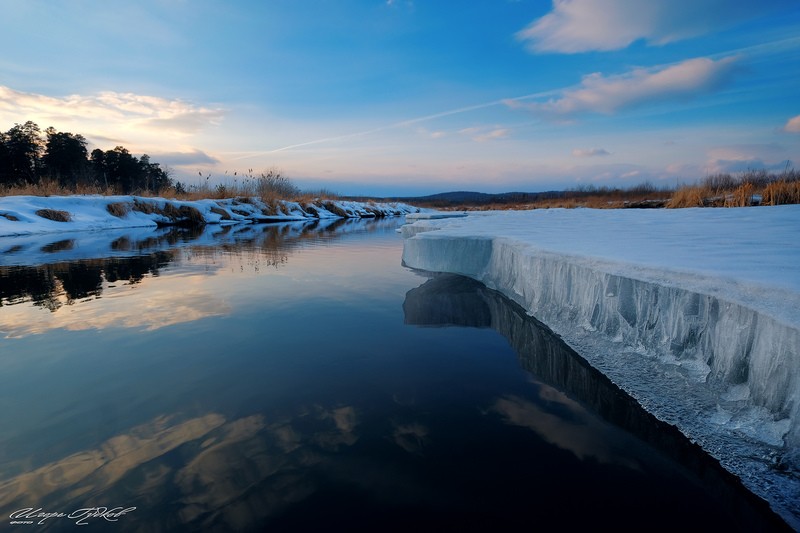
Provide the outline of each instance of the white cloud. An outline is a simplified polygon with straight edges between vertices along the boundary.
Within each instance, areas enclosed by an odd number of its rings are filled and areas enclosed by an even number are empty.
[[[145,131],[162,135],[187,136],[220,122],[224,114],[223,109],[200,106],[178,99],[172,99],[131,93],[103,92],[91,95],[73,95],[58,97],[22,92],[0,85],[0,123],[11,123],[32,120],[44,127],[52,125],[62,130],[66,128],[82,128],[77,132],[89,136],[95,131],[97,135],[116,138],[123,137],[120,132],[128,133]]]
[[[510,130],[506,128],[496,127],[492,129],[489,129],[477,127],[466,128],[458,131],[460,134],[468,136],[475,142],[484,142],[501,139],[509,136]]]
[[[526,42],[531,51],[573,53],[597,50],[604,51],[621,49],[640,39],[644,39],[650,44],[659,45],[716,31],[762,14],[771,8],[788,4],[783,0],[766,0],[762,2],[734,2],[724,0],[554,0],[552,11],[533,22],[517,34],[518,39]]]
[[[476,142],[483,142],[505,138],[510,134],[510,130],[503,128],[498,128],[490,131],[484,134],[478,135],[473,138]]]
[[[611,153],[602,148],[579,149],[577,148],[572,150],[572,155],[576,157],[582,157],[586,158],[590,157],[607,156]]]
[[[738,144],[734,145],[713,148],[707,151],[707,160],[705,166],[706,173],[736,173],[757,170],[779,171],[784,169],[791,156],[784,146],[776,144]]]
[[[784,127],[784,131],[792,133],[800,133],[800,114],[788,120]]]
[[[524,108],[549,119],[559,119],[585,113],[612,114],[619,111],[647,104],[668,101],[689,99],[701,94],[713,92],[728,84],[737,68],[737,57],[730,57],[718,60],[703,58],[690,59],[678,64],[653,68],[638,68],[625,74],[616,76],[604,76],[598,72],[584,77],[579,87],[564,90],[559,98],[537,103],[523,103],[517,100],[509,100],[504,103],[512,108]]]
[[[438,139],[446,137],[447,135],[446,131],[438,130],[432,131],[425,128],[418,128],[417,131],[418,134],[423,137],[433,139]]]

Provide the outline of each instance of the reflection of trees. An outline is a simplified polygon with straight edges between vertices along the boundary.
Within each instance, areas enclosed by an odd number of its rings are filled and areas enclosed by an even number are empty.
[[[434,276],[422,285],[408,292],[403,306],[406,324],[441,327],[446,326],[491,327],[507,338],[517,353],[521,366],[538,379],[588,407],[607,421],[629,432],[691,471],[710,494],[717,495],[744,529],[757,530],[767,521],[780,529],[786,528],[764,501],[749,492],[737,477],[725,470],[698,445],[689,441],[678,429],[657,419],[604,375],[593,367],[546,326],[528,315],[522,307],[477,281],[461,276],[447,274]],[[520,401],[504,398],[498,403],[519,411]]]
[[[130,257],[83,260],[79,261],[26,267],[0,267],[0,306],[30,301],[35,306],[41,306],[56,312],[63,304],[62,299],[69,305],[78,300],[99,296],[102,291],[104,280],[109,283],[121,281],[136,283],[142,280],[148,274],[157,275],[159,270],[174,260],[174,252],[161,251],[147,255]]]
[[[148,276],[156,276],[168,265],[178,260],[180,247],[188,250],[189,260],[198,257],[210,259],[237,257],[241,262],[256,271],[266,266],[277,268],[286,264],[290,253],[299,247],[335,239],[352,232],[372,231],[396,225],[396,219],[385,219],[365,221],[349,219],[315,220],[306,223],[212,226],[201,228],[172,228],[154,231],[151,235],[135,239],[128,236],[118,236],[109,242],[108,249],[117,254],[132,254],[109,257],[57,262],[32,266],[0,266],[0,307],[25,302],[54,311],[80,300],[100,296],[105,283],[127,282],[133,285]],[[57,260],[59,252],[65,252],[81,247],[78,239],[60,239],[37,248]],[[2,253],[20,253],[25,251],[19,246],[14,246]]]
[[[0,271],[0,305],[19,303],[29,298],[34,305],[46,307],[54,311],[58,306],[56,304],[60,286],[52,269],[31,267],[32,268],[16,268],[2,267]]]

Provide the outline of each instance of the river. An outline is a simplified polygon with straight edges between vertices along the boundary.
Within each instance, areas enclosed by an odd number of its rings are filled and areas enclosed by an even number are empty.
[[[516,304],[464,277],[417,272],[401,266],[402,240],[396,231],[401,219],[214,227],[198,230],[89,232],[2,243],[0,258],[0,429],[0,524],[41,521],[48,530],[70,529],[80,520],[117,531],[303,531],[332,530],[500,531],[567,528],[759,530],[786,527],[763,503],[672,427],[658,421]]]

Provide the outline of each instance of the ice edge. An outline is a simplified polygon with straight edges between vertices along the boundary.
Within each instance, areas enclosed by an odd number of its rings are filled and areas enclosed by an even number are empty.
[[[749,406],[766,410],[773,421],[784,422],[778,435],[758,435],[766,444],[783,449],[788,461],[795,464],[800,446],[800,353],[800,327],[796,319],[797,306],[783,313],[730,287],[705,291],[671,282],[669,271],[660,276],[654,274],[655,269],[643,269],[633,276],[637,269],[623,268],[616,274],[612,264],[546,251],[518,239],[487,234],[471,235],[462,230],[449,232],[434,221],[404,225],[402,232],[404,238],[403,263],[409,267],[427,271],[456,273],[475,279],[515,301],[572,345],[581,344],[588,334],[621,351],[634,349],[642,355],[677,360],[700,368],[698,380],[720,397],[736,389]],[[656,416],[675,425],[691,438],[702,442],[707,435],[697,434],[698,421],[689,422],[692,413],[676,414],[655,411]],[[590,356],[596,364],[599,358],[616,356],[612,352]],[[714,454],[729,467],[737,460]],[[733,471],[745,479],[748,475],[734,466]],[[618,382],[621,387],[631,392],[630,384]],[[796,294],[784,294],[783,298],[796,299]],[[735,431],[739,429],[722,427],[723,431]],[[798,525],[797,516],[790,517],[791,521]]]

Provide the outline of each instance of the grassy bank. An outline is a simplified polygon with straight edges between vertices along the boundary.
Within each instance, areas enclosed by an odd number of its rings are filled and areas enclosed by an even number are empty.
[[[447,210],[489,210],[555,208],[674,208],[697,207],[738,207],[758,205],[800,204],[800,173],[792,168],[779,173],[769,173],[765,171],[750,171],[738,174],[717,174],[709,176],[697,183],[671,187],[658,187],[648,182],[627,188],[584,186],[569,190],[532,193],[477,194],[471,199],[427,198],[403,198],[377,199],[408,202],[418,206]],[[341,198],[338,194],[326,189],[310,191],[300,189],[278,171],[271,170],[255,175],[251,170],[243,175],[225,176],[222,182],[211,186],[211,176],[200,176],[198,183],[188,186],[178,182],[157,192],[137,191],[136,196],[173,198],[180,200],[258,198],[266,204],[271,205],[280,200],[308,203],[319,200],[335,200]],[[66,187],[53,180],[43,180],[35,184],[0,187],[0,196],[60,196],[80,194],[119,195],[122,191],[98,185],[82,185]],[[348,200],[371,201],[375,199],[352,197]]]
[[[417,205],[447,210],[486,210],[556,208],[673,208],[696,207],[736,207],[756,205],[800,204],[800,172],[792,169],[779,173],[769,173],[765,171],[750,171],[735,175],[729,174],[717,174],[709,176],[697,183],[671,187],[657,187],[649,182],[626,188],[583,186],[572,190],[535,193],[508,193],[497,195],[487,195],[471,200],[451,200],[440,198],[413,202]]]
[[[135,196],[146,197],[160,197],[191,201],[205,199],[258,198],[268,205],[280,200],[294,201],[302,203],[320,199],[331,200],[339,198],[338,194],[329,190],[301,190],[290,179],[273,169],[255,175],[251,169],[247,174],[230,176],[226,174],[221,183],[210,185],[211,176],[201,176],[197,184],[187,185],[179,182],[154,192],[146,190],[135,191]],[[96,195],[108,196],[126,194],[118,188],[103,186],[99,184],[80,184],[73,186],[64,186],[56,180],[43,179],[37,183],[0,187],[0,196],[39,196]]]

